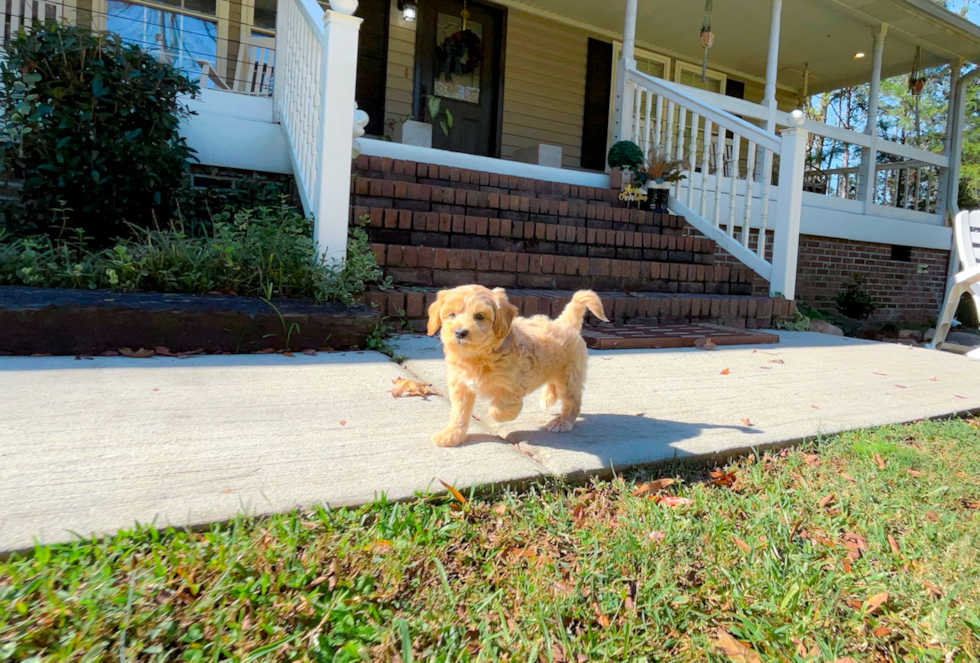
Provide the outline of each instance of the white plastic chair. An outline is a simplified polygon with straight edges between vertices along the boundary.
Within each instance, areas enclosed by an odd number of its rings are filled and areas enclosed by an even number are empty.
[[[202,89],[206,88],[210,80],[217,89],[258,96],[267,96],[272,94],[273,79],[275,64],[275,37],[241,37],[239,48],[239,55],[233,80],[230,85],[224,81],[210,63],[204,60],[197,61],[202,69],[200,84]]]
[[[956,250],[961,270],[954,276],[952,286],[947,295],[931,346],[940,349],[944,349],[967,354],[971,358],[980,359],[980,348],[972,350],[964,346],[946,343],[945,340],[951,328],[951,324],[963,294],[972,292],[973,300],[980,315],[980,211],[969,212],[965,211],[957,215],[954,222],[954,230]]]

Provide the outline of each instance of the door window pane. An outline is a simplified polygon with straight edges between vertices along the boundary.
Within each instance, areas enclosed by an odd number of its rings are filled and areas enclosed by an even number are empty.
[[[262,28],[270,30],[274,30],[276,26],[276,0],[254,0],[254,18],[253,25],[258,28]]]
[[[197,60],[209,61],[214,67],[217,60],[217,22],[115,0],[108,0],[106,24],[107,30],[119,35],[125,42],[137,44],[160,60],[172,64],[193,79],[200,77],[202,70]]]
[[[482,65],[473,66],[466,55],[462,54],[468,43],[465,38],[461,39],[462,27],[462,17],[439,13],[437,17],[437,30],[436,34],[437,48],[437,75],[434,85],[434,95],[475,104],[480,102],[480,84]],[[482,41],[482,24],[468,19],[466,28]],[[459,59],[463,72],[455,71],[452,62],[454,53]]]

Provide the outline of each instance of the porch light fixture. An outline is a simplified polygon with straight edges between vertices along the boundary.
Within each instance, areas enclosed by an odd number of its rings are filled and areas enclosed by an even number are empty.
[[[408,0],[399,0],[398,4],[398,8],[402,13],[403,20],[407,22],[413,22],[417,19],[418,8],[415,2]]]
[[[862,59],[866,57],[866,54],[863,52],[858,52],[854,54],[854,59]]]

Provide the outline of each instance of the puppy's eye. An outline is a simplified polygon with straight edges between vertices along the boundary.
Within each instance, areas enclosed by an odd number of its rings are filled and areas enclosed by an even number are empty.
[[[482,313],[480,314],[476,314],[474,317],[474,319],[478,321],[482,321],[486,319],[484,315]]]
[[[452,319],[456,317],[456,313],[450,313],[447,317],[448,319]]]

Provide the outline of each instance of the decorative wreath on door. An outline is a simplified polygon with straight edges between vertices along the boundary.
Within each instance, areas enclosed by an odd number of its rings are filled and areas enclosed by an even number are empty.
[[[484,58],[484,47],[480,38],[475,33],[468,29],[463,29],[449,36],[436,50],[436,60],[441,71],[448,78],[459,75],[467,75],[476,71],[482,63]]]

